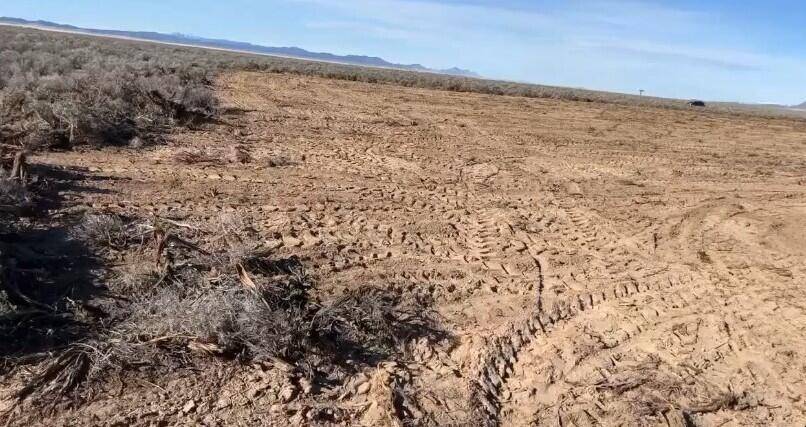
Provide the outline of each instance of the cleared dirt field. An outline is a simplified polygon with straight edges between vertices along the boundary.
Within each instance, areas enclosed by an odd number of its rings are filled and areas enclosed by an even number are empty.
[[[81,407],[56,412],[43,424],[148,423],[267,424],[307,423],[304,409],[327,403],[345,413],[336,423],[375,425],[535,425],[806,426],[806,121],[600,104],[455,93],[282,75],[238,73],[220,79],[217,91],[228,111],[219,123],[201,130],[169,135],[169,145],[145,151],[112,150],[42,154],[31,160],[82,173],[82,189],[64,193],[69,210],[106,211],[142,217],[156,215],[195,224],[215,224],[225,214],[250,222],[280,257],[299,256],[316,279],[319,292],[333,293],[368,284],[432,297],[452,340],[412,345],[405,360],[386,362],[327,392],[295,398],[246,392],[267,374],[248,367],[144,383],[121,384],[118,391]],[[238,148],[252,157],[251,163],[177,164],[176,153],[193,152],[224,160]],[[414,391],[403,398],[394,392],[400,382]]]

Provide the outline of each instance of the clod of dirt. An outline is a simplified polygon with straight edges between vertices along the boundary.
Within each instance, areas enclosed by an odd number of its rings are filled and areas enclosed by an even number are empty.
[[[278,399],[283,403],[287,403],[294,399],[299,391],[297,387],[296,387],[291,384],[286,384],[280,391],[278,395]]]
[[[228,155],[228,161],[231,163],[238,163],[242,164],[252,162],[252,156],[246,148],[242,146],[231,146]]]
[[[579,184],[573,181],[570,181],[566,183],[564,187],[565,191],[568,195],[575,196],[583,196],[583,192]]]

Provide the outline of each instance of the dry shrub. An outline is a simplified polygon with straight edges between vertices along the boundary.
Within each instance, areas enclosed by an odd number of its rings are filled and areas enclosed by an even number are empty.
[[[25,187],[18,180],[10,179],[3,177],[0,171],[0,212],[4,211],[15,212],[20,209],[29,206],[32,202],[32,197]]]
[[[191,86],[185,86],[175,99],[175,104],[180,106],[185,111],[196,117],[211,118],[217,114],[219,103],[213,92],[209,88],[192,84]]]
[[[74,227],[71,233],[73,237],[79,240],[87,242],[97,247],[118,250],[124,249],[131,244],[135,242],[143,243],[145,237],[147,232],[143,231],[143,224],[128,221],[116,215],[100,214],[89,214],[84,216],[80,223]]]
[[[205,164],[216,165],[221,163],[220,158],[197,150],[198,151],[181,151],[175,154],[173,157],[174,162],[181,164],[185,164],[189,165],[196,164]]]
[[[261,269],[265,272],[273,274],[280,272],[273,268],[267,269],[265,259],[271,255],[271,249],[264,247],[265,239],[251,224],[251,219],[236,213],[223,213],[219,216],[215,232],[218,234],[217,240],[222,243],[223,247],[209,255],[205,260],[209,265],[213,265],[226,270],[235,271],[238,265],[244,266],[250,269]]]
[[[611,413],[617,414],[613,424],[626,425],[654,425],[655,421],[664,421],[665,414],[674,413],[691,422],[697,414],[712,413],[724,410],[739,411],[758,406],[758,401],[754,393],[731,388],[726,390],[709,382],[707,378],[700,378],[692,382],[685,379],[690,372],[686,365],[675,366],[664,361],[655,354],[640,352],[631,353],[629,359],[620,361],[619,365],[609,370],[609,376],[591,385],[598,395],[599,400],[609,402],[614,408]]]
[[[185,271],[181,277],[176,276],[165,282],[150,295],[143,296],[132,307],[132,315],[117,330],[123,335],[131,337],[147,337],[154,340],[163,337],[181,337],[180,342],[199,342],[215,345],[220,353],[244,359],[264,359],[275,356],[288,357],[304,340],[304,313],[307,295],[306,284],[297,282],[292,283],[274,284],[258,293],[248,290],[233,280],[212,284]]]
[[[16,393],[17,398],[24,399],[33,394],[38,394],[42,396],[67,394],[75,389],[88,378],[92,363],[91,354],[86,350],[92,347],[88,344],[78,344],[64,352],[48,365],[43,371]]]
[[[230,163],[248,163],[252,161],[252,156],[246,148],[242,146],[232,146],[229,151],[228,155],[228,159]]]
[[[220,353],[247,360],[269,360],[276,357],[292,362],[303,362],[312,354],[316,354],[322,363],[331,364],[348,359],[369,361],[391,356],[408,340],[421,336],[438,336],[437,321],[423,301],[407,300],[394,293],[371,287],[358,289],[333,300],[321,301],[312,295],[313,285],[296,258],[277,261],[263,260],[262,270],[247,273],[249,286],[237,276],[218,276],[214,282],[192,269],[184,269],[161,283],[154,293],[145,295],[132,306],[132,314],[118,331],[128,336],[163,337],[183,337],[187,340],[216,345]]]
[[[343,379],[358,367],[372,365],[399,352],[403,343],[416,337],[444,338],[426,307],[402,304],[400,298],[375,288],[366,288],[338,299],[323,303],[310,295],[310,283],[295,279],[261,284],[258,292],[254,292],[233,281],[212,284],[190,271],[161,282],[152,292],[143,293],[128,308],[125,320],[91,340],[73,345],[58,358],[47,364],[19,394],[20,398],[46,399],[53,392],[76,392],[75,396],[87,397],[99,383],[137,368],[140,372],[174,370],[199,364],[209,355],[229,357],[245,362],[281,359],[296,365],[311,378],[327,377],[330,381]]]
[[[5,316],[9,314],[16,308],[9,299],[8,296],[4,290],[0,289],[0,316]]]
[[[296,163],[290,158],[286,156],[282,155],[272,155],[268,160],[268,167],[277,167],[290,166]]]
[[[408,296],[376,287],[362,287],[350,291],[339,297],[324,303],[315,318],[315,328],[319,336],[341,347],[341,352],[349,348],[357,352],[352,357],[365,357],[382,358],[389,357],[402,349],[406,343],[421,337],[436,338],[446,338],[438,326],[436,313],[429,309],[433,301],[420,297]]]
[[[208,86],[217,65],[210,63],[197,63],[191,59],[204,55],[158,48],[160,54],[153,56],[140,54],[148,48],[141,45],[111,41],[101,43],[96,39],[9,28],[2,28],[0,32],[0,77],[0,122],[6,126],[0,131],[0,143],[49,147],[69,147],[79,144],[126,144],[137,136],[162,133],[172,125],[194,123],[213,117],[217,113],[218,102]]]
[[[317,295],[315,284],[298,258],[276,259],[255,243],[258,235],[244,217],[230,214],[222,216],[216,231],[206,231],[187,224],[159,218],[152,226],[107,215],[86,216],[74,235],[102,248],[127,246],[145,229],[162,238],[165,264],[160,267],[130,270],[132,276],[114,281],[113,289],[126,299],[109,307],[106,323],[98,325],[94,336],[71,346],[62,356],[43,367],[20,396],[42,399],[50,392],[76,392],[75,396],[86,396],[94,384],[136,370],[142,373],[196,366],[212,355],[246,362],[282,359],[297,366],[311,378],[343,379],[358,367],[375,364],[384,359],[403,356],[405,343],[418,338],[445,339],[436,317],[429,309],[430,301],[403,297],[399,294],[375,287],[360,287],[336,298],[324,299]],[[190,241],[214,234],[212,247],[203,250]]]

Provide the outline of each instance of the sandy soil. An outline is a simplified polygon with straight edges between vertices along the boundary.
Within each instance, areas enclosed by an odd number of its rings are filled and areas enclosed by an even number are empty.
[[[87,190],[64,194],[74,208],[214,222],[227,211],[250,219],[280,255],[300,255],[323,289],[337,290],[369,284],[431,295],[456,341],[443,345],[414,345],[407,363],[387,363],[369,370],[331,395],[291,401],[272,394],[245,393],[266,374],[247,367],[235,369],[222,362],[217,374],[162,379],[160,385],[125,384],[119,393],[51,416],[44,424],[101,424],[202,423],[210,425],[306,424],[306,409],[328,400],[346,414],[336,422],[369,425],[536,425],[803,426],[806,418],[806,122],[600,104],[452,93],[291,76],[242,73],[221,78],[218,90],[230,112],[212,128],[171,135],[169,145],[150,150],[110,150],[42,155],[32,160],[85,171]],[[225,156],[236,146],[250,152],[253,162],[214,167],[176,164],[175,153],[190,149]],[[413,391],[404,414],[387,409],[396,397],[390,384],[404,380]]]

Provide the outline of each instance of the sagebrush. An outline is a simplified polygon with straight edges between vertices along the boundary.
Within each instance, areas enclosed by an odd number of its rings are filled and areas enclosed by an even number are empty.
[[[163,47],[105,42],[101,40],[0,27],[0,143],[36,147],[70,147],[78,144],[123,145],[136,137],[150,139],[172,126],[214,116],[218,103],[209,87],[216,69],[201,52],[172,51]]]

